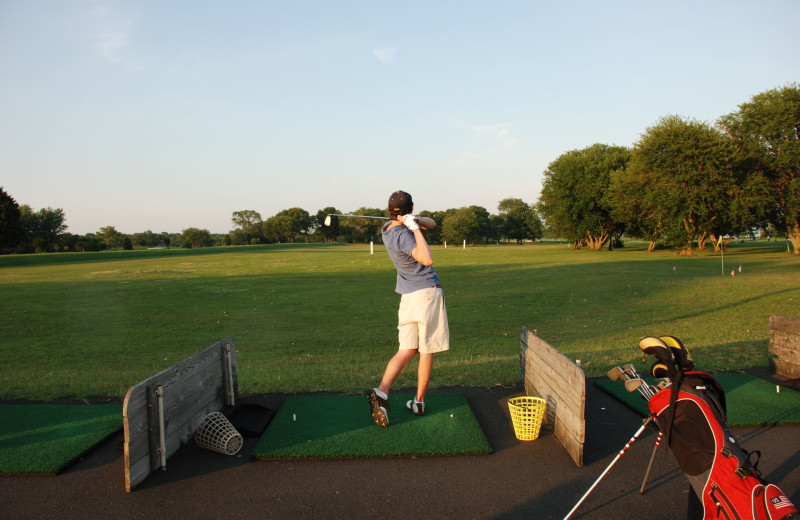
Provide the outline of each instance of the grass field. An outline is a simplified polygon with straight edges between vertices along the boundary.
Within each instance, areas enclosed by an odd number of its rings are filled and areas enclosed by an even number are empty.
[[[44,398],[124,395],[128,388],[226,336],[233,336],[237,345],[240,392],[358,391],[377,382],[396,345],[396,314],[399,296],[394,293],[395,272],[381,245],[370,256],[369,245],[298,245],[0,257],[0,398]],[[432,386],[489,386],[519,381],[519,337],[522,326],[537,330],[544,339],[572,359],[580,358],[587,375],[603,375],[610,366],[639,359],[636,343],[642,336],[672,334],[682,339],[704,371],[767,366],[768,322],[770,314],[800,317],[800,259],[788,255],[782,242],[732,244],[726,253],[724,276],[719,255],[708,252],[683,258],[668,250],[647,254],[634,245],[611,252],[572,251],[560,244],[432,248],[445,291],[451,330],[451,352],[437,357]],[[398,380],[398,388],[415,385],[414,366]]]

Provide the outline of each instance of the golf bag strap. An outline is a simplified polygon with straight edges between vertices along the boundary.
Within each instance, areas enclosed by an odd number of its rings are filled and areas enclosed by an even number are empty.
[[[675,416],[677,404],[677,400],[682,380],[682,371],[678,370],[671,387],[670,394],[670,399],[666,417],[666,425],[664,435],[666,446],[670,446],[672,424]]]

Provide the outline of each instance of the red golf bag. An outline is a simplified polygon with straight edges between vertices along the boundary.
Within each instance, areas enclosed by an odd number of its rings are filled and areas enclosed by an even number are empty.
[[[672,384],[655,394],[648,402],[649,408],[665,437],[666,441],[682,470],[686,473],[696,497],[690,497],[689,518],[741,520],[788,520],[796,517],[798,510],[778,487],[763,480],[757,468],[759,452],[746,452],[736,441],[726,424],[726,408],[724,390],[710,374],[694,371],[683,371],[678,368],[672,375]]]

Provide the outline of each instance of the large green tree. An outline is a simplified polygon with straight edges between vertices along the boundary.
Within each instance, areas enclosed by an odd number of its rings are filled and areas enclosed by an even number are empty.
[[[749,170],[768,179],[772,187],[775,210],[771,216],[772,223],[779,229],[787,233],[794,246],[794,254],[800,254],[800,89],[796,83],[784,87],[770,90],[754,96],[750,101],[739,106],[739,110],[721,118],[719,124],[733,138],[740,156]]]
[[[543,187],[536,208],[552,233],[571,240],[575,249],[584,243],[591,249],[598,250],[613,236],[621,232],[620,225],[612,216],[612,205],[605,195],[610,185],[613,172],[625,169],[630,159],[630,151],[627,147],[596,144],[581,150],[573,150],[563,154],[550,164],[544,174]]]
[[[650,231],[657,230],[669,244],[680,247],[682,254],[692,254],[695,240],[701,245],[708,239],[744,231],[754,219],[754,208],[763,203],[764,185],[755,178],[748,176],[743,177],[735,159],[731,140],[719,131],[705,123],[668,115],[646,131],[634,148],[629,170],[623,178],[628,185],[637,217],[642,228]]]

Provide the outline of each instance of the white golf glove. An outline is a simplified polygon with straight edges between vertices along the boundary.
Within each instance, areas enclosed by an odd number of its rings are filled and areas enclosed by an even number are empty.
[[[420,229],[417,221],[417,217],[412,214],[408,214],[404,216],[403,224],[413,232],[414,231]]]

